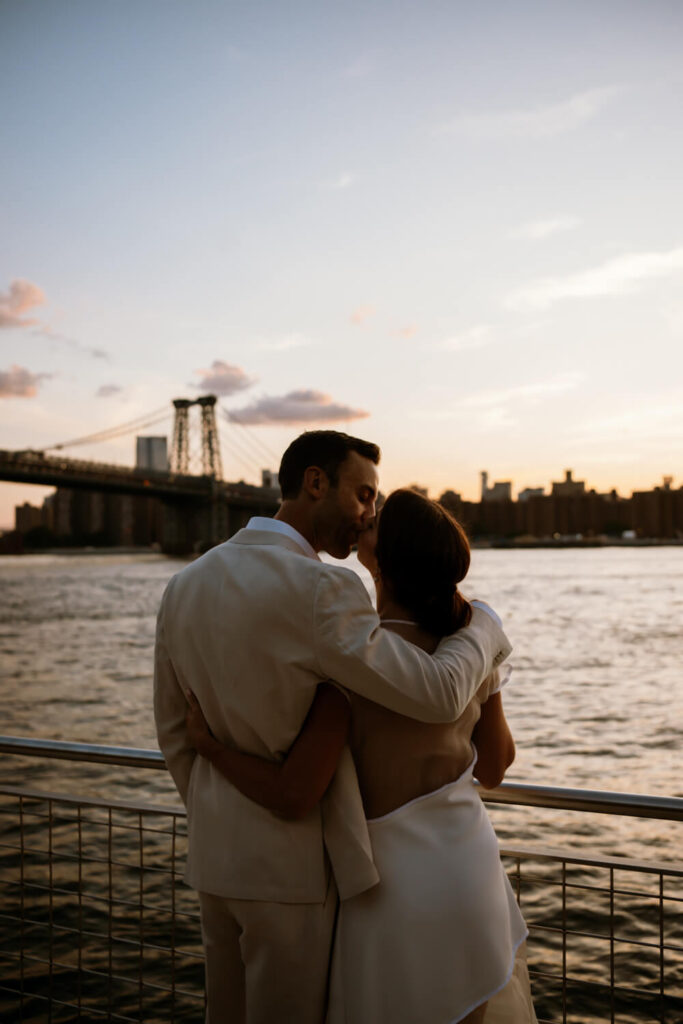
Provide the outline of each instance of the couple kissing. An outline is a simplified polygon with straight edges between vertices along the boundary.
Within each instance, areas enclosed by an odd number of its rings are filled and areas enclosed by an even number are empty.
[[[155,655],[154,707],[160,748],[188,812],[189,841],[186,880],[198,892],[206,960],[208,1024],[530,1024],[535,1021],[524,956],[527,930],[499,858],[497,839],[473,781],[496,786],[515,755],[500,696],[510,647],[497,616],[483,603],[466,601],[457,587],[469,567],[469,546],[462,528],[444,508],[411,490],[395,491],[377,516],[379,447],[337,431],[309,431],[296,438],[283,455],[279,473],[282,501],[274,519],[255,517],[237,534],[190,564],[170,581],[159,609]],[[376,582],[377,611],[356,572],[320,561],[319,551],[344,560],[354,546]]]

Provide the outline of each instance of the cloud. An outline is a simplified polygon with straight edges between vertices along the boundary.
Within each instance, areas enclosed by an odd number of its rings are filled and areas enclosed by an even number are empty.
[[[364,304],[355,309],[351,314],[351,322],[357,325],[361,325],[371,316],[375,313],[374,307],[370,305]]]
[[[329,181],[322,183],[320,187],[325,190],[331,191],[344,190],[350,187],[357,181],[357,177],[349,172],[341,172],[337,177]]]
[[[0,371],[0,398],[15,397],[33,397],[37,394],[37,390],[41,380],[51,378],[53,374],[45,373],[39,373],[35,374],[23,367],[12,365],[8,371]]]
[[[440,133],[459,133],[483,140],[503,137],[524,138],[549,138],[575,130],[594,118],[623,91],[620,87],[612,85],[591,89],[578,93],[561,102],[525,109],[459,115],[439,128]]]
[[[109,397],[113,395],[121,393],[124,390],[122,386],[111,384],[100,386],[96,393],[96,397]]]
[[[202,375],[199,383],[192,386],[204,391],[223,396],[227,396],[248,388],[255,382],[255,378],[250,378],[242,368],[215,359],[210,369],[195,371]]]
[[[93,358],[106,360],[110,360],[110,354],[104,349],[84,344],[71,337],[62,334],[54,330],[47,325],[43,325],[30,332],[35,336],[48,338],[46,339],[57,342],[71,348],[75,351],[89,355]]]
[[[459,403],[461,408],[474,409],[489,408],[507,406],[521,402],[528,403],[533,403],[546,398],[572,390],[577,386],[583,378],[582,373],[575,371],[570,371],[536,383],[520,385],[511,388],[483,391],[467,396]]]
[[[32,282],[25,279],[12,279],[8,293],[0,293],[0,328],[20,328],[33,327],[32,335],[45,338],[68,346],[75,350],[91,355],[93,358],[108,359],[109,355],[105,350],[83,344],[56,331],[47,324],[38,319],[23,316],[25,313],[37,306],[45,304],[46,298],[42,289]]]
[[[243,424],[267,424],[308,425],[365,418],[370,415],[368,412],[337,403],[329,395],[313,390],[294,390],[282,396],[265,396],[248,406],[235,410],[234,415],[224,410],[224,414],[228,420],[234,419]]]
[[[24,279],[13,279],[10,284],[9,291],[5,293],[0,293],[0,326],[5,328],[30,326],[40,322],[31,318],[24,318],[23,314],[36,306],[44,304],[46,300],[43,291],[36,284]]]
[[[472,350],[481,348],[493,341],[493,328],[491,324],[484,323],[475,325],[445,339],[436,345],[437,350],[455,352]]]
[[[449,420],[463,416],[469,428],[486,429],[495,429],[514,426],[517,420],[515,413],[524,407],[532,406],[561,394],[574,390],[584,378],[581,373],[572,371],[533,383],[502,389],[483,390],[466,396],[456,403],[451,404],[446,408],[432,408],[419,411],[415,415],[422,420],[442,421]]]
[[[643,252],[627,253],[607,261],[599,266],[560,277],[546,277],[535,279],[528,284],[509,293],[504,304],[509,308],[521,312],[546,309],[559,300],[570,298],[587,298],[622,294],[635,290],[646,281],[683,273],[683,246],[663,252]]]
[[[560,232],[572,230],[579,226],[581,222],[578,218],[570,216],[558,216],[553,218],[529,222],[519,226],[510,232],[511,237],[533,240],[542,240]]]
[[[575,440],[599,445],[622,440],[628,437],[630,442],[646,440],[664,440],[668,438],[679,438],[683,429],[683,391],[679,390],[660,394],[656,399],[644,402],[642,396],[634,395],[627,398],[622,409],[597,415],[575,425],[573,433]]]
[[[275,339],[265,340],[258,344],[258,348],[265,351],[276,352],[286,352],[298,348],[307,347],[313,344],[311,340],[302,334],[294,332]]]
[[[396,332],[396,336],[399,337],[408,339],[414,337],[417,333],[418,329],[415,324],[410,324],[400,329]]]

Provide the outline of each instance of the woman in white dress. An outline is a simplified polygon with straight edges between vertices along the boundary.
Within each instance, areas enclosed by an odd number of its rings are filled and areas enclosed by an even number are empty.
[[[228,749],[212,737],[195,699],[189,694],[188,727],[192,743],[247,796],[285,816],[301,817],[311,811],[329,784],[345,741],[349,742],[357,769],[380,885],[341,904],[335,943],[328,1022],[334,1024],[528,1024],[535,1021],[524,957],[527,930],[500,861],[496,836],[472,779],[490,788],[498,784],[514,757],[514,745],[502,708],[498,670],[483,683],[457,722],[441,725],[419,723],[329,684],[321,684],[299,737],[281,765]],[[472,609],[456,588],[469,569],[469,544],[458,522],[439,505],[408,489],[389,496],[375,526],[360,537],[358,555],[377,583],[377,609],[383,625],[431,653],[441,637],[467,624]]]

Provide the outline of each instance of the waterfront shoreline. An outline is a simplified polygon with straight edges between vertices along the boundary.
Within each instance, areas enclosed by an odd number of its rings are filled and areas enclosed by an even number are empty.
[[[561,538],[480,538],[470,539],[471,548],[479,550],[495,549],[534,550],[540,549],[557,550],[571,548],[575,549],[628,548],[655,548],[683,546],[683,538],[618,538],[586,537],[582,538],[565,537]],[[78,556],[145,556],[156,555],[177,560],[177,555],[167,554],[157,547],[137,546],[108,547],[75,546],[0,552],[0,557],[51,556],[73,557]],[[185,561],[197,558],[196,553],[183,557]]]
[[[672,546],[676,547],[683,546],[683,538],[616,538],[586,537],[580,538],[564,537],[562,538],[528,538],[490,539],[478,538],[470,541],[471,547],[475,549],[545,549],[556,550],[568,548],[590,549],[614,547],[619,548],[658,548]]]

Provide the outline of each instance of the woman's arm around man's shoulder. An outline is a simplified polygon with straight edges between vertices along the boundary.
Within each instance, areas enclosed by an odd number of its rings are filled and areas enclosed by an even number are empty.
[[[380,628],[379,620],[360,578],[349,570],[326,566],[319,576],[313,600],[313,641],[316,658],[316,669],[322,677],[332,678],[348,689],[394,711],[423,722],[447,722],[456,720],[490,672],[509,655],[511,648],[497,617],[487,606],[474,606],[470,625],[442,641],[432,656],[394,634]]]

